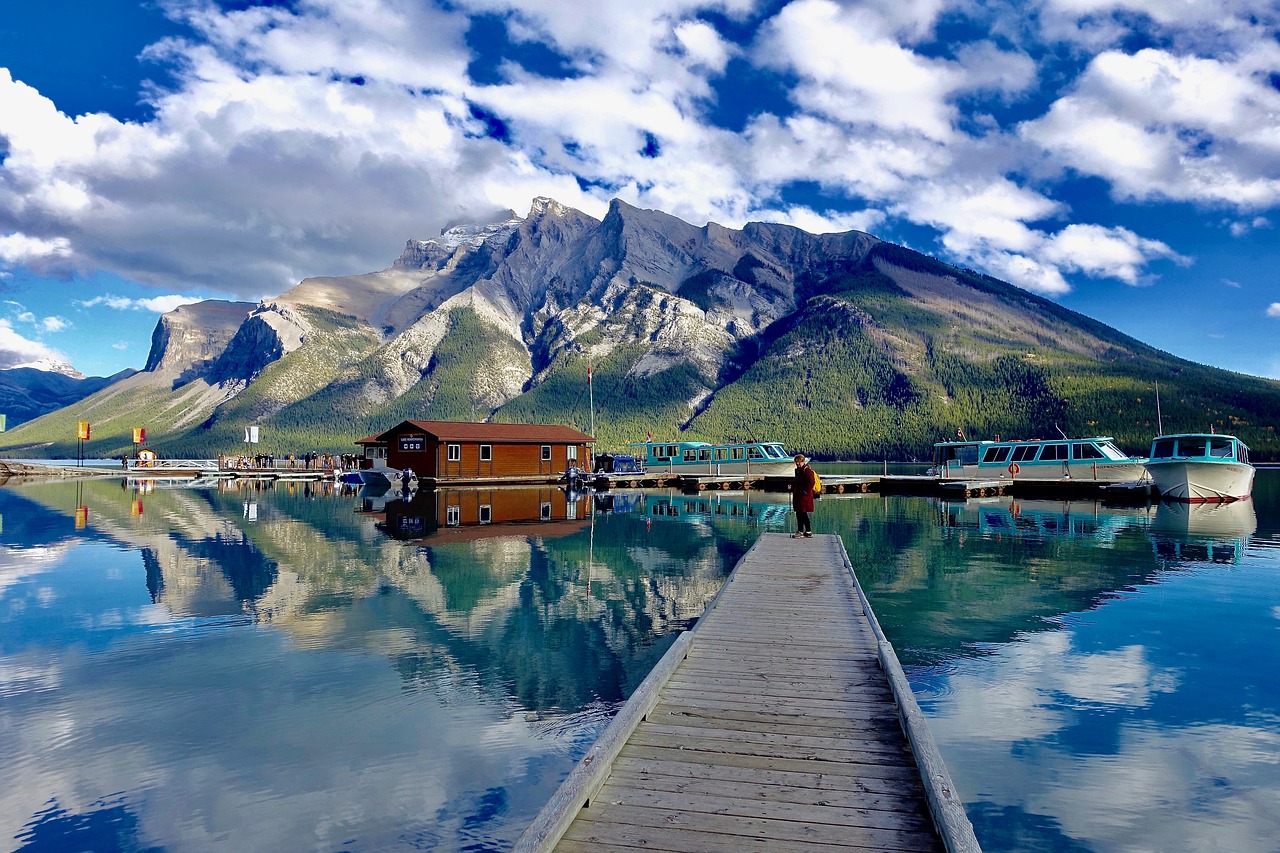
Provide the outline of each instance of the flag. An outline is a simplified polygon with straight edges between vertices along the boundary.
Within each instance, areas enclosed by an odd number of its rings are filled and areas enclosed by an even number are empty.
[[[957,428],[957,438],[962,441],[966,440],[963,432],[962,428]]]
[[[77,438],[80,440],[89,440],[91,435],[91,424],[87,421],[77,421]]]
[[[592,381],[592,374],[593,370],[590,362],[587,369],[587,383],[590,385]]]
[[[647,431],[646,434],[646,441],[651,443],[652,439],[652,435],[651,431]]]
[[[146,437],[146,432],[145,428],[133,428],[133,444],[140,444],[145,443]]]

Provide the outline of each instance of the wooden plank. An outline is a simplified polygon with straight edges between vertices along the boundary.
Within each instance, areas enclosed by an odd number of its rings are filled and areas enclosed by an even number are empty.
[[[720,753],[675,747],[628,745],[619,756],[638,760],[674,761],[715,766],[727,766],[747,769],[776,770],[885,779],[892,779],[910,783],[918,790],[919,772],[914,766],[900,762],[891,764],[883,761],[877,756],[869,762],[818,762],[809,758],[759,756],[743,753]]]
[[[904,810],[923,809],[927,806],[922,795],[916,797],[904,796],[904,786],[901,779],[887,776],[855,775],[824,772],[806,763],[804,771],[777,768],[741,767],[726,763],[711,765],[681,760],[663,760],[650,754],[640,757],[622,754],[614,763],[614,774],[631,778],[662,779],[671,784],[683,782],[693,785],[721,781],[738,785],[745,793],[750,786],[767,787],[781,796],[786,791],[804,792],[813,797],[863,797],[889,795]]]
[[[598,793],[596,800],[597,807],[602,803],[650,809],[663,809],[689,814],[706,814],[800,822],[805,824],[928,833],[932,829],[927,814],[868,809],[849,805],[837,806],[826,803],[783,802],[778,800],[743,797],[731,788],[690,798],[684,793],[632,788],[628,785],[609,783]]]
[[[856,844],[884,851],[934,851],[940,849],[936,835],[928,832],[870,827],[836,826],[731,815],[721,815],[617,805],[611,805],[591,815],[591,822],[576,822],[565,835],[580,840],[601,839],[608,843],[618,838],[636,834],[660,837],[675,830],[686,829],[685,851],[707,850],[702,844],[711,835],[730,836],[734,839],[768,840],[780,847],[806,843]],[[574,830],[589,830],[589,835],[579,836]]]

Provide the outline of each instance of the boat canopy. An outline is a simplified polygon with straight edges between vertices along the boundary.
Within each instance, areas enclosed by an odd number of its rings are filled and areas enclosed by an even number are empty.
[[[774,442],[752,442],[717,444],[698,441],[676,442],[638,442],[631,446],[645,448],[644,456],[648,462],[665,464],[672,463],[727,462],[749,460],[780,460],[789,458],[782,444]]]
[[[1212,461],[1237,461],[1248,465],[1248,447],[1235,436],[1209,433],[1158,436],[1153,441],[1150,455],[1152,460],[1173,459],[1204,459]]]

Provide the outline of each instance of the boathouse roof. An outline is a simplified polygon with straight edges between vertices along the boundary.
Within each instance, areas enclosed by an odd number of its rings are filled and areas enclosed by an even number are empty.
[[[377,443],[385,442],[390,434],[404,432],[407,426],[432,436],[439,441],[510,443],[539,443],[576,444],[595,443],[595,438],[575,429],[563,425],[487,423],[407,420],[378,435],[370,437]],[[357,443],[364,443],[370,440],[366,439]]]

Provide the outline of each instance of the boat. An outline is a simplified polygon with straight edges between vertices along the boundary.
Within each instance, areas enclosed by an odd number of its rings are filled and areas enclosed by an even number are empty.
[[[1215,433],[1161,434],[1153,439],[1150,457],[1145,464],[1154,485],[1164,500],[1197,503],[1236,501],[1250,498],[1255,470],[1248,460],[1248,447],[1235,436]]]
[[[1114,437],[1098,436],[1088,438],[956,441],[937,442],[934,446],[933,466],[927,473],[944,479],[977,478],[1062,481],[1066,479],[1087,481],[1132,482],[1148,477],[1144,459],[1127,455],[1116,446]]]
[[[644,448],[639,457],[647,474],[663,473],[690,476],[793,476],[795,470],[793,455],[786,452],[780,442],[752,442],[717,444],[696,441],[666,442],[649,441],[632,444],[636,448]]]

